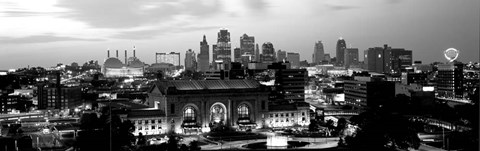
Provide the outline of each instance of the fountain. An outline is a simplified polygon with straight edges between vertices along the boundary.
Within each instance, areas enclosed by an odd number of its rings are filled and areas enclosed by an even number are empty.
[[[266,142],[259,142],[247,144],[242,146],[243,147],[249,149],[283,149],[294,148],[303,147],[311,143],[307,142],[297,141],[288,141],[288,137],[287,136],[275,135],[270,135],[268,136],[267,137]]]
[[[283,148],[287,148],[288,144],[288,138],[285,136],[281,136],[271,135],[273,136],[269,136],[268,135],[267,140],[266,144],[267,148],[276,148],[274,149]]]

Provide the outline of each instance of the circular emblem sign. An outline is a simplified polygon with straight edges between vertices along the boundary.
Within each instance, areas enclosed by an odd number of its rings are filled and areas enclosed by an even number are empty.
[[[444,55],[447,60],[449,60],[449,62],[453,62],[456,58],[457,60],[458,54],[459,56],[459,51],[457,49],[453,48],[448,48],[448,49],[444,51]]]

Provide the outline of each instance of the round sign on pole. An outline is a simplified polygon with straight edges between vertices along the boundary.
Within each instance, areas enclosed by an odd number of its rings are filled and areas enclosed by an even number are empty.
[[[444,55],[446,59],[450,62],[452,62],[457,59],[458,55],[459,55],[459,51],[457,49],[453,48],[448,48],[448,49],[444,51]]]

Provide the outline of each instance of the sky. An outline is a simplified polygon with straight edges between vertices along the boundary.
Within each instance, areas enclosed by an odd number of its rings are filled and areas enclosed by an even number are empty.
[[[404,48],[413,51],[413,60],[420,60],[427,64],[435,61],[446,62],[442,51],[452,47],[460,50],[459,62],[479,61],[480,1],[474,0],[300,0],[126,0],[0,0],[0,69],[10,69],[31,66],[51,67],[59,63],[68,64],[75,62],[81,64],[90,60],[98,60],[101,65],[107,57],[107,49],[114,57],[114,51],[119,50],[120,58],[124,58],[124,50],[128,50],[128,57],[132,56],[132,48],[136,46],[136,56],[142,61],[149,64],[155,63],[155,52],[181,52],[182,64],[186,50],[191,49],[198,53],[203,35],[206,35],[209,45],[216,43],[217,33],[221,28],[227,28],[231,35],[232,47],[240,47],[239,40],[244,33],[255,37],[256,42],[261,46],[265,42],[273,43],[275,50],[300,53],[301,59],[311,62],[315,41],[323,41],[325,52],[335,57],[336,42],[341,36],[346,42],[348,47],[359,48],[360,60],[363,60],[363,50],[373,47],[380,47],[386,44],[394,48]]]

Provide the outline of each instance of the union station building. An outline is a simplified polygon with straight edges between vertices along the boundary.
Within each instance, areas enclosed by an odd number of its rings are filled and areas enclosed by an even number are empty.
[[[156,109],[166,111],[162,114],[163,124],[162,131],[167,132],[172,130],[177,133],[189,134],[190,133],[209,132],[219,127],[224,128],[232,128],[238,130],[244,130],[264,127],[268,127],[269,110],[268,103],[269,92],[266,87],[253,80],[205,80],[201,81],[193,80],[171,80],[169,81],[159,81],[149,90],[147,100],[149,107]]]

